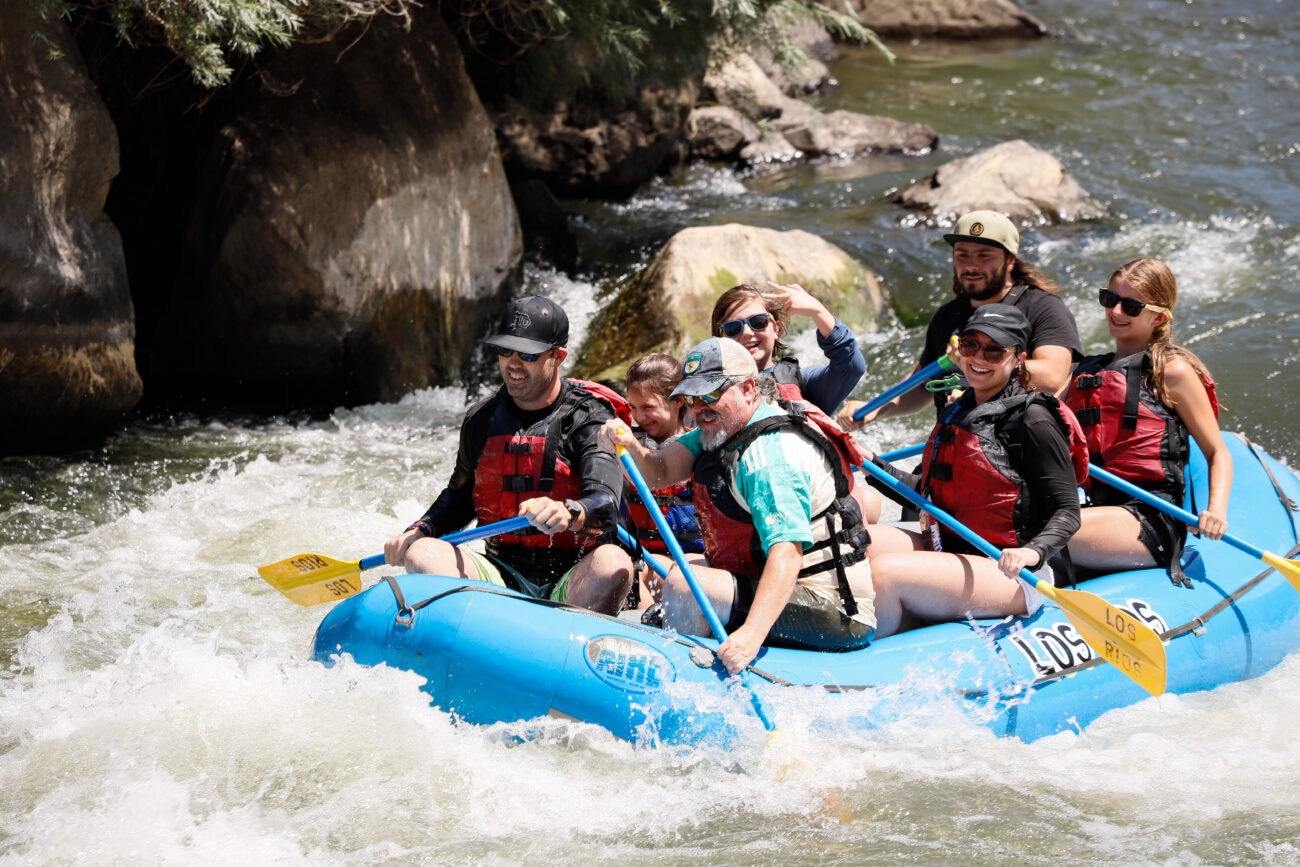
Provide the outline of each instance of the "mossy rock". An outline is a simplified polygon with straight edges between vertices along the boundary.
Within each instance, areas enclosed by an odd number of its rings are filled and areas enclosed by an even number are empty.
[[[649,266],[626,282],[593,320],[575,366],[575,374],[586,378],[622,380],[628,365],[646,353],[658,351],[681,357],[689,348],[707,337],[713,303],[723,292],[740,283],[798,283],[815,296],[856,333],[875,330],[887,303],[878,281],[867,267],[827,241],[802,230],[781,231],[737,224],[684,229],[671,238]],[[797,321],[793,325],[797,329],[806,324]]]

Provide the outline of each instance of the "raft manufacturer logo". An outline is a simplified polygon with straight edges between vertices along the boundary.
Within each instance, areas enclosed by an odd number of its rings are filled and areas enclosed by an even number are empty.
[[[1039,627],[1009,636],[1009,640],[1026,658],[1039,676],[1045,677],[1064,671],[1091,660],[1096,654],[1067,620],[1044,627]],[[1168,629],[1166,622],[1145,600],[1130,599],[1116,607],[1149,626],[1154,632],[1161,633]]]
[[[611,686],[629,692],[643,693],[658,690],[674,679],[674,669],[668,658],[658,651],[640,642],[625,637],[605,635],[590,639],[586,648],[586,657],[589,666],[599,679]]]

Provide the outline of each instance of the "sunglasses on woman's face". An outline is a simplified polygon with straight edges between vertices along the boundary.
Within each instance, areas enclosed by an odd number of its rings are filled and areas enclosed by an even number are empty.
[[[732,339],[740,336],[747,324],[754,333],[763,331],[768,327],[771,321],[771,315],[765,312],[752,315],[746,318],[730,320],[721,323],[719,328],[723,336]]]
[[[697,396],[685,395],[682,396],[686,406],[691,408],[698,401],[706,405],[711,405],[717,402],[725,392],[733,383],[727,382],[711,392],[706,394]]]
[[[977,353],[981,354],[986,361],[996,364],[1003,360],[1012,349],[994,344],[986,344],[982,345],[974,339],[964,337],[959,339],[957,346],[958,352],[964,357],[969,358],[974,357]]]
[[[1118,304],[1125,315],[1132,317],[1136,317],[1146,308],[1158,313],[1170,313],[1169,309],[1165,307],[1146,303],[1134,298],[1123,297],[1108,289],[1100,289],[1099,294],[1099,302],[1105,309],[1111,309]]]
[[[509,358],[512,354],[518,354],[521,361],[528,363],[536,362],[540,358],[543,353],[524,353],[502,347],[495,347],[496,352],[499,357],[503,359]]]

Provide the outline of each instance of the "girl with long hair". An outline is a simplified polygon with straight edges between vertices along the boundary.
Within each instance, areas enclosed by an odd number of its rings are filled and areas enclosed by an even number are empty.
[[[1183,506],[1190,433],[1206,458],[1209,470],[1209,490],[1194,531],[1218,539],[1227,529],[1226,512],[1234,468],[1217,421],[1218,407],[1213,378],[1197,356],[1172,341],[1173,310],[1177,296],[1176,278],[1163,261],[1140,257],[1118,268],[1098,295],[1116,348],[1112,353],[1085,358],[1076,370],[1065,398],[1083,427],[1094,463],[1176,505]],[[1186,581],[1179,563],[1187,529],[1178,520],[1096,481],[1088,486],[1090,506],[1083,510],[1082,525],[1068,547],[1076,566],[1101,571],[1158,566],[1168,567],[1175,582]]]

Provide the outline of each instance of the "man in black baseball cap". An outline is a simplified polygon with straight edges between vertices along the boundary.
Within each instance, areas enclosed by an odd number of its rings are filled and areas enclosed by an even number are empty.
[[[560,368],[567,356],[568,320],[562,308],[547,297],[529,296],[509,302],[494,334],[483,342],[495,351],[504,387],[468,409],[462,427],[456,465],[450,481],[424,515],[385,545],[386,562],[417,572],[454,575],[496,583],[537,598],[547,598],[615,615],[631,587],[633,568],[629,555],[616,544],[601,544],[615,529],[623,483],[618,460],[595,444],[597,430],[627,404],[618,394],[597,384],[562,378]],[[482,525],[519,516],[527,516],[532,527],[524,532],[488,538],[485,556],[437,539],[476,520]]]
[[[1061,392],[1068,383],[1072,363],[1084,357],[1075,320],[1058,293],[1058,287],[1020,257],[1020,235],[1014,224],[1004,214],[989,210],[976,210],[960,216],[952,230],[942,236],[952,249],[953,272],[952,287],[954,298],[940,307],[930,320],[917,371],[946,354],[957,362],[950,344],[952,336],[962,330],[972,315],[983,306],[998,303],[1017,307],[1029,321],[1027,368],[1033,388],[1055,394]],[[853,420],[852,413],[864,404],[860,401],[847,401],[836,419],[849,430],[857,429],[877,418],[895,417],[914,413],[933,403],[938,413],[947,402],[948,390],[929,391],[922,385],[900,396],[861,420]]]

